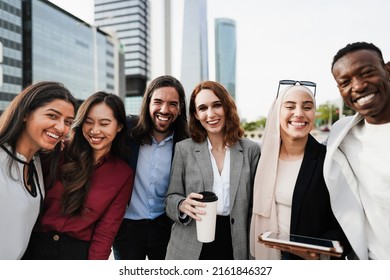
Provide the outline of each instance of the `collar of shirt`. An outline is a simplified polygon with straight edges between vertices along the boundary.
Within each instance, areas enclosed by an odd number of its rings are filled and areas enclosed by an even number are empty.
[[[130,204],[126,211],[125,218],[133,220],[148,219],[154,219],[162,215],[165,211],[165,206],[164,201],[168,189],[171,169],[173,150],[173,133],[159,143],[152,137],[152,145],[142,145],[139,151],[137,161],[137,165],[132,194]]]
[[[172,133],[160,142],[157,142],[157,141],[153,135],[152,138],[152,143],[156,145],[163,145],[167,142],[171,140],[173,141],[173,138],[174,134],[172,131]]]
[[[110,152],[106,154],[99,159],[95,164],[95,168],[97,168],[101,166],[109,157],[110,159],[111,152]]]
[[[211,143],[208,137],[207,136],[208,148],[210,152],[211,152],[213,148]],[[226,145],[225,144],[225,149],[228,151],[230,151],[230,148]]]

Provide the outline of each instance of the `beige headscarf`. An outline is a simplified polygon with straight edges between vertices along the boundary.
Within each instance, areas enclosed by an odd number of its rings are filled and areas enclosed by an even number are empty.
[[[278,226],[274,191],[276,179],[280,147],[280,109],[285,98],[290,94],[297,91],[303,91],[308,93],[312,97],[315,107],[315,99],[313,93],[306,87],[298,85],[294,85],[286,88],[273,103],[269,112],[263,137],[263,141],[260,158],[255,177],[254,185],[253,210],[250,231],[250,254],[257,259],[280,259],[280,250],[266,248],[264,245],[258,242],[258,236],[267,230],[275,232],[278,232]]]

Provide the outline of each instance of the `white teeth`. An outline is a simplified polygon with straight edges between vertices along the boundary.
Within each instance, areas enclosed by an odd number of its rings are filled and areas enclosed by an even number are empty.
[[[358,99],[359,100],[356,100],[357,103],[362,106],[363,105],[367,104],[368,103],[374,98],[375,94],[370,94],[366,96]]]
[[[303,122],[291,122],[291,125],[294,126],[303,126],[306,124]]]
[[[168,117],[158,116],[157,117],[158,119],[162,121],[167,121],[170,119]]]
[[[91,139],[94,143],[95,142],[102,140],[99,138],[91,137]]]
[[[60,136],[53,133],[49,132],[46,133],[46,134],[51,137],[55,139],[58,139],[59,137]]]
[[[216,121],[210,121],[207,123],[213,125],[218,123],[218,120],[214,120]]]

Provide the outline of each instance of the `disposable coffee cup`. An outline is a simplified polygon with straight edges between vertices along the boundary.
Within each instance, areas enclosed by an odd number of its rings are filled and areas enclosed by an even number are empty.
[[[199,207],[198,209],[205,211],[205,215],[199,215],[202,221],[196,221],[197,237],[198,241],[206,243],[213,242],[215,238],[216,220],[217,206],[217,202],[218,198],[215,193],[206,191],[199,193],[203,195],[203,199],[195,199],[198,201],[205,203],[207,207]]]

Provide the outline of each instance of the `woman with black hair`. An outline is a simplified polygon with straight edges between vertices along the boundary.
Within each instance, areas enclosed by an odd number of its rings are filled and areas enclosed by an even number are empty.
[[[56,149],[60,150],[61,146],[60,142],[69,132],[76,110],[76,101],[69,91],[60,83],[44,81],[29,86],[16,96],[3,113],[0,119],[0,231],[0,259],[21,259],[27,247],[31,232],[39,214],[45,194],[40,159],[38,152],[43,149],[50,150]]]
[[[79,108],[72,130],[73,134],[69,144],[65,146],[56,175],[49,174],[46,178],[47,194],[44,204],[44,212],[32,236],[29,247],[24,258],[29,259],[108,259],[110,254],[113,241],[121,222],[132,191],[133,179],[133,171],[124,160],[127,158],[128,152],[125,142],[127,128],[125,110],[122,100],[118,96],[102,92],[97,92],[85,100]],[[50,164],[50,159],[43,165]]]

